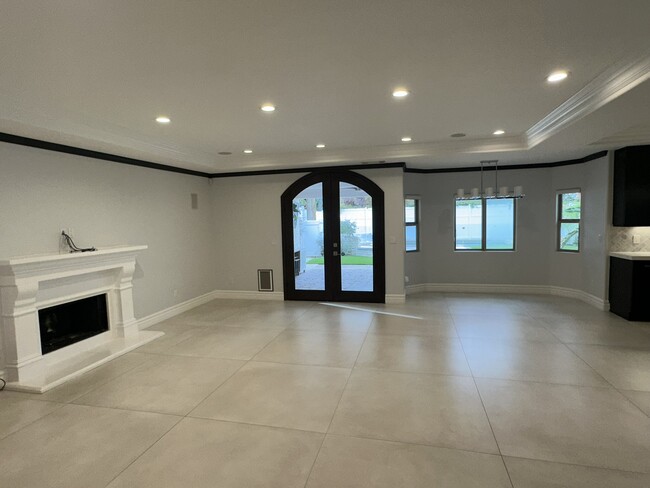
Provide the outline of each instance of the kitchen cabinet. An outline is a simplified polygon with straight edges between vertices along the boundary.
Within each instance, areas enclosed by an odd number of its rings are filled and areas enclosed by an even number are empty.
[[[628,320],[641,321],[650,321],[650,253],[631,252],[629,253],[610,253],[610,260],[609,297],[610,311]]]
[[[626,227],[641,226],[650,226],[650,146],[633,146],[620,149],[615,151],[614,164],[613,209],[613,225]]]

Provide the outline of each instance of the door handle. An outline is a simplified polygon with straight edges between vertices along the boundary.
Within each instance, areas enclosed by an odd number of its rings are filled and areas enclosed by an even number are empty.
[[[333,251],[333,256],[335,256],[335,257],[339,255],[339,253],[337,251]]]

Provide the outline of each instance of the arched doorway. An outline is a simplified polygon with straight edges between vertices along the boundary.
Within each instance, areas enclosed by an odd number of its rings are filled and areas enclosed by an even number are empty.
[[[291,185],[281,196],[282,220],[284,297],[289,300],[304,300],[385,302],[384,196],[382,189],[364,176],[349,171],[314,172],[301,178]]]

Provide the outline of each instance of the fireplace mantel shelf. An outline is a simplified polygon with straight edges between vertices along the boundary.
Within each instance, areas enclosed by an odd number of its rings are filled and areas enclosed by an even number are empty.
[[[0,259],[0,266],[7,266],[14,267],[24,265],[32,265],[41,263],[64,262],[86,259],[99,256],[109,256],[114,255],[136,253],[145,250],[149,247],[145,245],[137,245],[135,246],[117,246],[100,248],[95,251],[70,253],[38,254],[14,257],[7,259]]]
[[[132,290],[137,254],[147,249],[147,245],[106,247],[89,252],[46,254],[0,259],[0,354],[0,373],[6,376],[8,389],[37,392],[43,392],[107,361],[136,348],[162,335],[162,332],[140,331],[134,313]],[[38,310],[102,294],[107,296],[109,330],[92,337],[45,354],[42,354]]]

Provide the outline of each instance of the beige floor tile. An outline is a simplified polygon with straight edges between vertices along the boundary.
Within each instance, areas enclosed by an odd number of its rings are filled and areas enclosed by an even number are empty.
[[[462,338],[463,347],[471,368],[474,377],[520,380],[591,386],[610,386],[607,382],[563,344],[555,344],[536,342],[501,342],[483,339],[472,339]]]
[[[1,439],[12,433],[17,431],[42,417],[47,415],[62,406],[62,404],[30,399],[26,396],[12,395],[12,392],[3,392],[0,392],[0,439]],[[38,395],[30,395],[29,396],[35,397]]]
[[[241,422],[321,432],[326,432],[349,374],[349,369],[270,363],[250,362],[219,388],[193,411],[189,416]]]
[[[640,391],[621,390],[621,393],[631,400],[632,402],[649,416],[650,416],[650,392]]]
[[[165,335],[138,348],[136,352],[147,353],[164,353],[177,344],[191,337],[203,329],[197,326],[185,325],[173,322],[157,324],[146,330],[157,331],[163,331]]]
[[[567,343],[593,345],[622,346],[626,346],[650,349],[650,333],[642,328],[634,325],[618,323],[614,324],[602,323],[591,323],[584,321],[558,321],[553,323],[548,324],[547,327],[560,341]]]
[[[616,388],[643,391],[650,391],[650,350],[641,350],[619,347],[590,346],[582,345],[569,345],[572,350]]]
[[[60,488],[80,488],[103,487],[108,483],[156,441],[178,421],[178,417],[156,414],[72,405],[66,405],[59,409],[0,441],[0,486],[15,488],[33,488],[37,487]]]
[[[642,473],[637,473],[556,463],[506,457],[505,460],[514,488],[647,488],[650,484],[650,475]]]
[[[254,361],[262,361],[295,364],[316,365],[352,368],[361,348],[365,337],[364,333],[333,333],[313,331],[293,330],[285,330],[254,357]]]
[[[456,331],[453,321],[450,317],[438,317],[423,319],[418,319],[377,314],[372,323],[369,333],[379,335],[413,335],[420,336],[449,337],[453,338],[457,337]]]
[[[97,387],[128,372],[150,360],[151,356],[137,352],[131,352],[110,361],[96,368],[89,371],[78,377],[42,394],[38,395],[39,399],[58,402],[68,403],[85,394]]]
[[[355,367],[407,372],[426,372],[430,373],[472,376],[459,339],[455,338],[441,338],[426,336],[403,336],[399,335],[381,336],[367,336]]]
[[[355,370],[350,378],[330,428],[331,433],[470,450],[491,453],[498,452],[490,427],[473,380],[469,378],[412,373],[400,373],[371,370]]]
[[[134,463],[110,484],[108,488],[216,488],[302,488],[321,444],[323,435],[319,434],[208,420],[186,418],[171,430],[165,437]]]
[[[235,360],[152,355],[150,361],[124,375],[110,381],[76,400],[74,403],[180,415],[186,414],[191,410],[241,367],[244,362]]]
[[[307,488],[393,488],[398,487],[421,488],[511,488],[507,473],[500,456],[433,447],[374,440],[328,435],[322,447],[309,479]]]
[[[454,320],[458,336],[462,338],[488,339],[494,341],[498,340],[502,342],[525,341],[539,342],[558,343],[558,339],[548,330],[543,326],[531,319],[516,319],[506,317],[502,322],[492,317],[488,319],[483,320],[478,316],[460,315],[462,316],[454,316]]]
[[[200,333],[195,333],[190,337],[168,349],[165,354],[184,356],[248,360],[260,351],[284,330],[283,328],[261,329],[241,328],[218,326],[205,328]]]
[[[646,472],[650,471],[650,419],[614,389],[495,380],[477,379],[481,395],[500,448],[503,455],[633,471]]]
[[[348,332],[365,333],[369,328],[375,314],[371,312],[346,309],[337,307],[330,307],[323,305],[317,305],[306,313],[296,322],[287,325],[288,328],[307,330],[314,330],[332,332],[339,332],[343,333]]]

